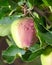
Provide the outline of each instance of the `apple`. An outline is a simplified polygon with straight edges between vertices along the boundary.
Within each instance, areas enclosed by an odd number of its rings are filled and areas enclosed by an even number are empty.
[[[30,17],[26,17],[22,18],[18,18],[20,19],[14,21],[11,26],[11,31],[13,39],[18,47],[21,48],[27,48],[31,46],[32,45],[37,42],[38,39],[36,35],[36,31],[34,26],[34,22],[32,18]]]
[[[48,46],[50,47],[47,47],[41,56],[41,59],[42,65],[52,65],[52,47]]]

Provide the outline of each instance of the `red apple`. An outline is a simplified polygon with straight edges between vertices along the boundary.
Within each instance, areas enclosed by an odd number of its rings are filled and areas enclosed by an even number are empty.
[[[17,46],[21,48],[26,48],[27,46],[27,48],[31,46],[32,45],[37,42],[38,39],[36,35],[36,31],[34,26],[34,22],[32,18],[28,17],[24,17],[26,18],[21,18],[17,20],[14,21],[11,26],[11,30],[12,36]]]

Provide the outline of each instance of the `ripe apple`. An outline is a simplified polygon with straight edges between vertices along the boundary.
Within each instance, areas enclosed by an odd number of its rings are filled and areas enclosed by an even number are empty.
[[[34,22],[32,18],[30,17],[24,17],[26,18],[21,18],[19,19],[14,21],[11,26],[11,30],[12,36],[16,44],[19,48],[26,48],[30,47],[33,43],[36,43],[38,39],[36,35],[36,31],[34,26]]]

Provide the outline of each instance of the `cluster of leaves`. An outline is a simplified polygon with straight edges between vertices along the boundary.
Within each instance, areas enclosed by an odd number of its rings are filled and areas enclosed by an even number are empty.
[[[49,12],[50,12],[48,17],[48,18],[50,22],[48,23],[52,23],[52,15],[50,13],[52,13],[52,0],[0,0],[0,36],[4,37],[5,36],[9,37],[6,39],[6,40],[9,46],[6,50],[2,52],[2,56],[5,62],[8,62],[9,64],[13,62],[16,58],[20,57],[23,61],[29,62],[33,60],[37,57],[41,55],[45,49],[47,45],[48,47],[48,45],[52,46],[52,24],[48,25],[47,21],[45,20],[48,20],[44,18],[46,18],[46,16],[42,17],[44,16],[39,16],[39,13],[38,13],[34,11],[33,10],[30,14],[30,11],[28,15],[25,16],[31,16],[34,20],[37,33],[37,38],[38,36],[39,40],[36,44],[31,47],[26,51],[22,49],[17,47],[15,44],[15,43],[12,38],[10,30],[11,25],[13,21],[21,17],[24,17],[24,15],[21,7],[24,5],[25,2],[28,8],[28,12],[29,11],[34,8],[35,5],[37,7],[42,11],[47,8],[48,8]],[[42,14],[41,12],[40,14]]]

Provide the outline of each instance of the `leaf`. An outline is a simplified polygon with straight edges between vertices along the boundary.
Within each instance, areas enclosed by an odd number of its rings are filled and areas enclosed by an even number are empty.
[[[11,63],[15,62],[14,61],[18,56],[18,54],[24,55],[23,54],[26,52],[22,49],[21,49],[14,45],[11,46],[7,48],[9,49],[6,49],[6,50],[2,52],[2,56],[5,62],[10,64]]]
[[[13,39],[11,34],[7,36],[8,38],[7,37],[6,41],[9,46],[14,45],[16,45]]]
[[[0,8],[0,19],[3,17],[8,16],[9,12],[11,11],[9,7],[3,7],[5,6],[1,7]]]
[[[37,35],[40,41],[40,45],[44,45],[42,46],[49,44],[47,45],[51,45],[52,47],[52,33],[47,30],[45,26],[42,25],[41,21],[37,18],[35,18],[35,26],[37,31]]]
[[[36,43],[28,49],[33,52],[33,53],[38,50],[39,50],[40,46],[39,44],[41,43],[39,42],[37,43]]]
[[[40,47],[40,44],[35,44],[34,46],[30,47],[28,51],[23,55],[22,54],[22,58],[21,58],[23,61],[30,62],[32,61],[39,56],[40,56],[45,48],[45,45],[44,47]]]
[[[0,36],[5,36],[9,34],[10,34],[10,25],[1,25],[0,23]]]
[[[52,27],[48,30],[51,32],[52,31]]]
[[[44,37],[42,38],[46,41],[44,42],[47,43],[47,44],[52,46],[52,33],[50,32],[46,32],[48,33],[39,33]]]
[[[52,6],[52,0],[42,0],[46,6]]]
[[[10,24],[15,20],[25,15],[21,14],[19,15],[17,15],[5,17],[1,19],[0,20],[0,24]]]
[[[52,12],[52,6],[49,6],[50,12]],[[51,16],[52,16],[52,15],[51,14]]]
[[[36,52],[32,53],[28,59],[29,62],[33,61],[35,59],[43,53],[43,49],[40,50]]]
[[[42,2],[41,0],[27,0],[27,4],[30,9],[34,6],[37,5],[37,6],[43,3]]]
[[[19,6],[22,6],[25,2],[25,0],[20,0],[18,3]]]
[[[34,20],[36,29],[41,32],[42,32],[42,31],[44,28],[45,27],[43,19],[42,21],[41,18],[39,18],[35,17]]]

